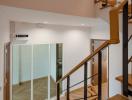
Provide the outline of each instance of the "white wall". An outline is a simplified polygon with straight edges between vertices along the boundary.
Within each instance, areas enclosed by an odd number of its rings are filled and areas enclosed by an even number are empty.
[[[94,39],[94,38],[97,39],[109,39],[110,37],[109,29],[109,25],[108,22],[104,21],[103,22],[102,24],[102,20],[99,20],[99,23],[96,24],[96,26],[91,28],[91,38]]]
[[[109,53],[110,51],[109,57],[110,61],[109,59],[110,66],[109,64],[110,70],[109,68],[110,72],[110,77],[109,75],[110,79],[110,96],[112,96],[116,94],[121,94],[122,93],[121,90],[121,83],[115,79],[117,76],[122,75],[122,67],[123,69],[122,62],[122,39],[120,34],[120,43],[115,45],[111,45],[109,51],[110,49]]]

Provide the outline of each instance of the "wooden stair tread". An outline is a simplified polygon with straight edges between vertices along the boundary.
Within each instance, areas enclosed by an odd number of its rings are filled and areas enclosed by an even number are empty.
[[[130,24],[132,24],[132,19],[129,19],[128,22]]]
[[[128,85],[131,86],[132,86],[132,74],[129,74],[128,77]],[[123,82],[123,76],[119,76],[115,78],[117,79],[115,80],[117,80],[121,82]]]
[[[108,99],[109,100],[128,100],[128,98],[122,95],[118,94]]]
[[[87,99],[88,100],[97,100],[98,96],[94,96]]]
[[[72,95],[77,95],[81,97],[84,95],[84,91],[83,93],[84,89],[82,88],[75,90],[70,93]],[[87,87],[88,89],[88,94],[87,92],[88,96],[93,96],[97,95],[96,90],[95,92],[94,86],[89,86]]]
[[[74,100],[79,98],[83,98],[84,94],[84,92],[82,91],[84,91],[83,87],[78,89],[77,89],[70,92],[70,100]],[[88,94],[87,92],[88,96],[88,100],[96,100],[98,96],[96,92],[96,91],[95,87],[90,85],[91,86],[86,87],[88,88]],[[66,100],[66,96],[65,96],[60,99],[62,100]]]
[[[128,14],[131,14],[131,5],[129,3],[128,8]],[[122,10],[121,9],[119,13],[122,13],[124,11]]]

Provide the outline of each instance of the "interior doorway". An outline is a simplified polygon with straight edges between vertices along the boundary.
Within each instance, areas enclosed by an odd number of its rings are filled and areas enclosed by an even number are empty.
[[[57,73],[56,74],[57,78],[56,76],[57,79],[55,80],[59,80],[61,78],[62,78],[63,73],[62,75],[63,67],[62,69],[63,58],[62,60],[63,54],[62,53],[63,49],[63,45],[61,44],[57,44],[56,47],[56,60],[57,58],[56,62],[57,68],[56,66]]]
[[[108,52],[108,48],[103,50],[102,51],[102,60],[103,58],[102,63],[102,68],[103,66],[102,71],[102,83],[108,82],[108,62],[107,64],[108,60],[108,55],[109,57]],[[91,52],[95,51],[99,46],[105,42],[105,40],[93,39],[91,41]],[[92,75],[96,75],[94,74],[98,73],[98,55],[96,55],[92,60]],[[98,83],[98,76],[96,76],[92,78],[92,84],[97,85]]]
[[[109,96],[109,61],[108,63],[109,59],[109,47],[105,49],[104,49],[100,52],[102,52],[102,91],[103,89],[102,94],[102,100],[106,100]],[[91,52],[94,52],[99,46],[103,44],[106,40],[94,39],[92,39],[91,42]],[[92,60],[91,67],[92,65],[92,75],[94,75],[98,73],[98,53]],[[98,75],[96,75],[96,76],[91,79],[93,80],[91,80],[93,85],[96,86],[98,86]]]

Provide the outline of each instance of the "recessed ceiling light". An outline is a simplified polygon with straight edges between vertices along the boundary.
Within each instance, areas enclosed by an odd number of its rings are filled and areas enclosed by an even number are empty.
[[[81,24],[81,26],[85,26],[85,24]]]
[[[42,23],[47,24],[49,23],[46,21]]]

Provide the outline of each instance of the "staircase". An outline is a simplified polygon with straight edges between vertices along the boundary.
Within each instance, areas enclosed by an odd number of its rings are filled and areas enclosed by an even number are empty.
[[[121,0],[121,2],[117,4],[110,2],[105,2],[108,0],[96,0],[97,2],[95,3],[102,2],[102,7],[101,9],[108,7],[112,7],[109,13],[110,23],[110,40],[105,41],[105,42],[92,53],[82,60],[80,63],[73,67],[73,69],[69,71],[69,72],[56,82],[57,86],[57,100],[107,100],[105,99],[107,98],[103,98],[102,91],[103,91],[102,74],[102,51],[112,44],[117,44],[120,42],[119,35],[119,15],[121,11],[123,14],[123,53],[126,54],[128,53],[126,41],[127,39],[128,41],[128,22],[131,23],[132,13],[129,13],[128,14],[128,9],[129,9],[131,9],[131,6],[128,7],[128,1],[126,0]],[[92,76],[88,78],[87,72],[89,65],[88,67],[88,62],[94,57],[97,55],[98,57],[98,82],[97,86],[93,86],[92,84],[88,85],[89,84],[87,80],[88,80],[94,77],[95,76]],[[128,69],[123,66],[123,68],[125,68],[125,71],[123,71],[123,77],[120,76],[115,79],[122,81],[123,81],[123,95],[118,94],[112,97],[108,98],[106,99],[110,100],[128,100],[127,95],[127,91],[126,87],[127,83],[126,81],[128,76],[129,75],[125,73],[126,71]],[[71,75],[77,71],[80,67],[84,67],[84,79],[80,82],[72,86],[70,85],[70,81]],[[66,90],[61,92],[60,87],[62,83],[65,79],[67,83],[67,85]],[[75,90],[71,91],[73,90],[71,88],[81,83],[82,83],[83,83],[84,86]],[[127,66],[128,64],[128,59],[126,55],[123,59],[123,60],[127,61]],[[65,95],[61,97],[60,94],[61,93],[65,93]],[[128,81],[128,84],[130,84],[132,83],[130,79],[130,83]],[[130,78],[132,77],[130,74]],[[125,62],[124,66],[126,64]],[[132,10],[130,11],[132,12]],[[128,16],[129,14],[129,18]],[[126,45],[124,45],[125,43]],[[105,3],[107,4],[104,4]]]
[[[131,72],[131,74],[128,74],[128,86],[132,87],[132,71],[132,70],[131,69]],[[123,80],[123,76],[121,75],[117,77],[116,76],[116,80],[120,81],[122,84]],[[131,64],[131,68],[132,69],[132,60],[132,56],[131,56],[128,61],[128,64]],[[128,39],[128,44],[129,42],[132,38],[132,34]]]

